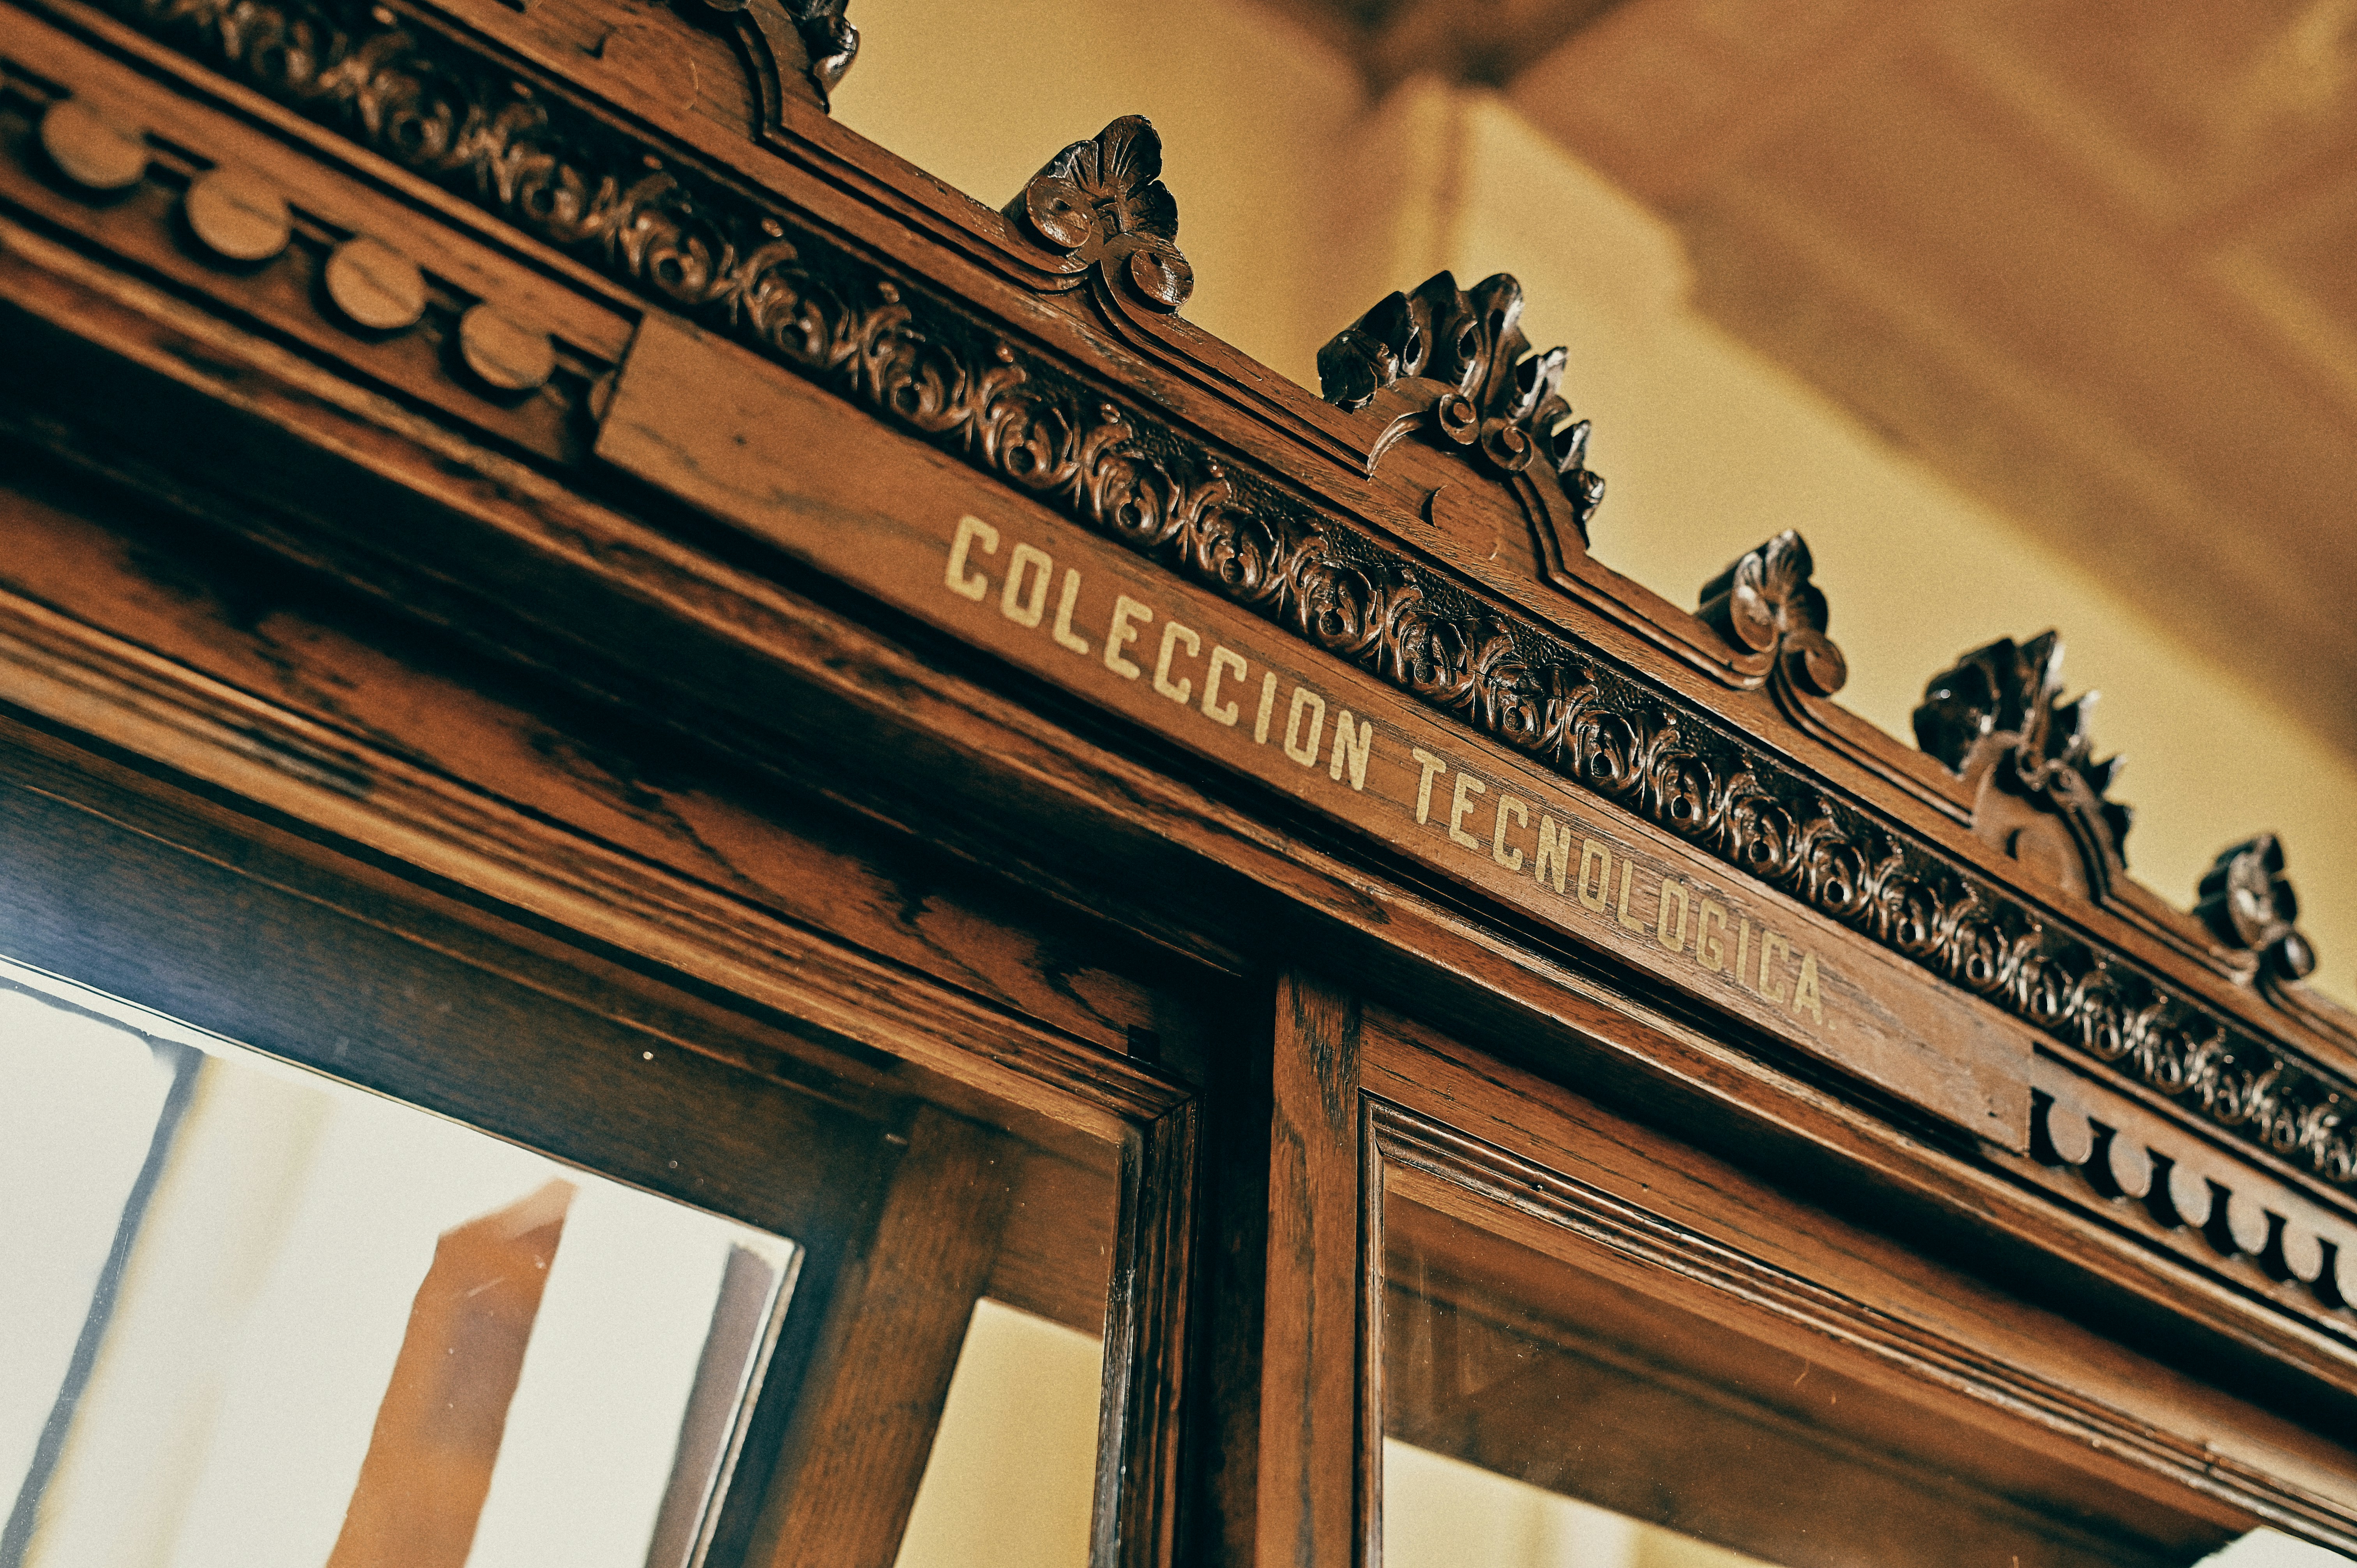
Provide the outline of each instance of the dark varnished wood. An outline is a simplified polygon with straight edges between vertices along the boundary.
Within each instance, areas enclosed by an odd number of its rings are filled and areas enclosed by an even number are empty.
[[[2026,1562],[2182,1561],[2259,1519],[2329,1542],[2357,1541],[2357,1322],[2346,1302],[2357,1028],[2304,992],[2289,886],[2261,844],[2229,853],[2201,911],[2171,910],[2126,879],[2123,815],[2045,645],[1995,645],[1936,682],[1921,752],[1874,733],[1832,702],[1845,669],[1797,535],[1766,542],[1678,608],[1587,554],[1601,495],[1550,356],[1527,356],[1511,278],[1394,295],[1336,341],[1329,403],[1292,388],[1182,319],[1191,281],[1152,128],[1130,116],[1055,155],[1002,211],[965,200],[823,118],[856,42],[839,4],[642,10],[610,0],[316,5],[315,57],[257,50],[280,7],[38,0],[13,8],[0,110],[0,345],[35,373],[0,390],[0,624],[16,930],[59,966],[302,1056],[296,995],[339,963],[376,979],[348,1002],[361,1080],[813,1241],[810,1303],[759,1427],[772,1487],[723,1530],[778,1563],[889,1561],[971,1304],[985,1293],[1107,1338],[1093,1563],[1372,1563],[1380,1555],[1384,1184],[1438,1216],[1427,1250],[1498,1237],[1741,1334],[1764,1365],[1824,1340],[1858,1422],[1812,1471],[1886,1518],[1937,1474],[1955,1540],[2040,1535]],[[395,981],[447,987],[518,1053],[495,1065],[455,1034],[403,1059],[381,1040]],[[1261,675],[1376,726],[1363,783],[1342,747],[1295,745],[1298,698],[1255,737]],[[1699,1330],[1676,1339],[1690,1408],[1717,1367],[1766,1430],[1812,1417]],[[1594,1323],[1549,1325],[1538,1266],[1484,1331],[1598,1366]],[[1455,1412],[1461,1448],[1498,1466],[1543,1401]],[[1737,977],[1706,963],[1679,908],[1706,898],[1741,921]],[[1787,1521],[1738,1487],[1704,1534],[1772,1546]],[[1253,682],[1230,723],[1209,710],[1214,650]],[[1578,884],[1537,858],[1544,823],[1580,840]],[[247,990],[221,977],[285,950],[291,967]],[[816,1173],[774,1181],[781,1147],[809,1145]],[[212,910],[176,940],[164,910]]]
[[[1361,1432],[1358,1391],[1364,1352],[1362,1243],[1363,1116],[1359,1097],[1360,1005],[1350,993],[1306,975],[1288,973],[1276,985],[1268,1171],[1270,1204],[1258,1456],[1255,1563],[1308,1566],[1373,1561],[1363,1537],[1377,1477]]]
[[[769,1565],[832,1561],[852,1568],[891,1568],[974,1310],[990,1278],[1013,1197],[1014,1148],[983,1130],[924,1109],[906,1127],[907,1150],[886,1196],[875,1231],[833,1299],[810,1374],[818,1392],[799,1409],[771,1493],[772,1513],[757,1529],[749,1561]]]

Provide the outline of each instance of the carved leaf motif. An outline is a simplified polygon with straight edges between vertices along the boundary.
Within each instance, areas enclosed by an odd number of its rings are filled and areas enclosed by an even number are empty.
[[[1176,199],[1161,181],[1161,147],[1158,136],[1146,118],[1130,114],[1115,120],[1093,140],[1073,143],[1049,160],[1005,209],[1005,215],[1049,247],[1125,275],[1146,303],[1162,309],[1177,309],[1191,294],[1193,273],[1176,244],[1178,222]]]
[[[1511,477],[1540,465],[1558,477],[1583,542],[1605,483],[1584,467],[1589,424],[1571,418],[1572,410],[1557,391],[1567,356],[1560,347],[1534,355],[1519,324],[1524,302],[1520,284],[1509,274],[1494,274],[1466,292],[1444,271],[1408,293],[1394,293],[1329,342],[1318,354],[1322,396],[1347,410],[1366,410],[1385,392],[1427,382],[1424,396],[1400,396],[1396,418],[1434,430],[1446,443],[1473,448],[1495,473]]]
[[[2098,695],[2091,692],[2066,704],[2060,701],[2063,644],[2051,629],[2021,645],[2003,639],[1976,650],[1927,684],[1925,699],[1912,715],[1920,746],[1963,778],[1984,778],[1995,773],[2006,788],[2069,820],[2101,857],[2125,865],[2124,843],[2133,819],[2130,807],[2104,797],[2123,765],[2119,757],[2093,760],[2091,722]]]
[[[2221,853],[2200,886],[2196,914],[2223,943],[2259,955],[2265,974],[2276,979],[2302,979],[2314,970],[2315,953],[2297,927],[2298,909],[2298,897],[2286,873],[2286,857],[2278,837],[2266,833]]]
[[[1818,696],[1831,696],[1846,682],[1846,659],[1826,635],[1830,611],[1824,594],[1812,583],[1813,559],[1803,538],[1789,529],[1740,558],[1703,586],[1698,616],[1736,647],[1776,655],[1778,673],[1801,690]]]

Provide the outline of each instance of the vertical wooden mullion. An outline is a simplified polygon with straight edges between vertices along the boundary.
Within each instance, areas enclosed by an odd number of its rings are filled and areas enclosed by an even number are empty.
[[[1372,1448],[1360,1421],[1368,1316],[1361,1241],[1366,1156],[1360,1089],[1361,1015],[1355,997],[1308,977],[1286,973],[1276,985],[1270,1131],[1269,1212],[1255,1530],[1257,1568],[1351,1568],[1361,1563],[1372,1528]]]
[[[1172,1568],[1179,1506],[1180,1427],[1189,1323],[1198,1116],[1190,1101],[1145,1125],[1127,1139],[1123,1149],[1115,1256],[1106,1316],[1105,1365],[1092,1555],[1092,1568]]]
[[[1358,1483],[1356,1519],[1361,1568],[1382,1568],[1384,1324],[1383,1312],[1383,1163],[1374,1127],[1374,1102],[1361,1096],[1359,1108],[1360,1227],[1356,1257],[1360,1320],[1356,1389]]]
[[[910,1118],[909,1145],[861,1254],[842,1273],[747,1561],[770,1568],[891,1568],[914,1502],[972,1314],[989,1279],[1012,1195],[1005,1169],[1014,1145],[1004,1135],[926,1106]]]

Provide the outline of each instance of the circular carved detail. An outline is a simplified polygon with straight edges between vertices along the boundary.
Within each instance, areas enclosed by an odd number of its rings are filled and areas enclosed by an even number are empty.
[[[53,103],[43,115],[39,128],[40,145],[58,169],[72,182],[91,191],[112,192],[126,189],[143,178],[150,157],[140,132],[109,120],[91,105],[76,98]]]
[[[547,335],[523,327],[486,304],[478,304],[467,311],[459,322],[459,348],[467,367],[488,386],[499,392],[520,392],[537,388],[546,381],[554,369],[554,345]]]
[[[391,332],[412,327],[423,317],[426,295],[424,277],[415,263],[378,240],[359,235],[337,247],[326,264],[325,282],[329,297],[353,324],[372,331]]]
[[[286,202],[278,192],[254,177],[234,169],[217,168],[196,177],[184,197],[183,210],[191,233],[210,252],[227,261],[253,263],[267,260],[282,252],[292,236],[291,217]]]

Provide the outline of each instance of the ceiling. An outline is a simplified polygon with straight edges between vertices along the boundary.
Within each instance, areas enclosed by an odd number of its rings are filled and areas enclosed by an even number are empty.
[[[1358,54],[1378,88],[1421,68],[1504,89],[1522,114],[1674,220],[1694,253],[1702,307],[1960,482],[2034,525],[2046,540],[2357,756],[2357,0],[1284,0]]]

